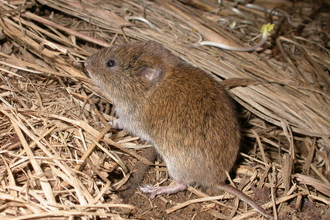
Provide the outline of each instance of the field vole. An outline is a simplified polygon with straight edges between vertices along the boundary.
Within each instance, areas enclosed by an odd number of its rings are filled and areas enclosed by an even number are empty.
[[[226,176],[225,171],[231,170],[238,154],[240,142],[240,129],[235,113],[235,108],[227,93],[219,83],[210,75],[178,58],[160,44],[153,42],[133,42],[102,49],[86,60],[85,66],[90,77],[100,88],[104,90],[109,99],[113,101],[119,119],[116,123],[122,128],[153,144],[165,162],[170,176],[175,181],[175,185],[168,187],[155,187],[148,185],[140,189],[144,192],[151,193],[151,198],[163,193],[170,194],[186,189],[188,185],[195,184],[214,187],[224,190],[238,197],[249,204],[262,214],[267,216],[266,212],[250,198],[238,190],[224,183]]]

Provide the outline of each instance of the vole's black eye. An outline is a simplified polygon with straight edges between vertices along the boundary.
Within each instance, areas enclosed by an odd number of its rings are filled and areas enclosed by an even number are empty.
[[[106,62],[106,66],[109,68],[111,68],[117,65],[117,63],[114,59],[110,59]]]

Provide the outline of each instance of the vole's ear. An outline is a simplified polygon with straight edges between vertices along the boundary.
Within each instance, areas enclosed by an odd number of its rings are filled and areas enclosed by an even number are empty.
[[[140,72],[139,74],[144,78],[151,82],[156,83],[162,81],[162,80],[164,76],[164,70],[162,68],[158,68],[144,67]]]

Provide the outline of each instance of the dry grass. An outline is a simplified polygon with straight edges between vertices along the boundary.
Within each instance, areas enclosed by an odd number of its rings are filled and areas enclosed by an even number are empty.
[[[236,6],[243,14],[236,14],[231,10],[236,4],[230,1],[223,1],[225,6],[218,7],[215,3],[194,1],[194,7],[175,1],[102,1],[68,0],[10,1],[0,0],[1,13],[0,78],[0,113],[1,117],[0,130],[0,208],[2,217],[20,219],[42,218],[65,219],[75,216],[84,219],[103,219],[148,218],[148,216],[132,210],[137,207],[123,203],[114,192],[120,189],[130,177],[130,168],[137,160],[149,165],[154,163],[140,155],[138,138],[113,130],[107,121],[113,120],[111,105],[104,99],[97,98],[96,93],[102,97],[102,93],[83,73],[82,62],[98,48],[135,40],[154,40],[161,43],[181,58],[223,79],[231,79],[222,82],[230,88],[233,98],[242,106],[242,119],[246,124],[245,135],[252,149],[241,153],[242,161],[236,171],[237,175],[233,182],[242,187],[246,194],[262,192],[260,190],[269,189],[271,197],[263,199],[265,208],[272,211],[275,219],[283,219],[283,208],[286,201],[300,211],[305,197],[319,206],[330,205],[330,87],[329,24],[330,13],[319,12],[316,18],[307,20],[311,12],[306,9],[317,9],[317,5],[305,2],[293,6],[285,0],[282,7],[268,5],[269,9],[275,8],[280,15],[270,15],[242,5]],[[233,46],[254,45],[261,26],[271,20],[276,26],[264,49],[250,53],[234,52],[199,45],[199,41],[212,41]],[[193,203],[215,200],[211,197],[191,200],[170,208],[164,216]],[[240,207],[233,219],[242,219],[254,215],[253,211],[244,212]],[[188,189],[200,198],[208,196],[193,188]],[[213,217],[224,218],[210,208],[207,212]],[[122,177],[116,179],[108,175],[114,172],[121,172]],[[145,17],[151,25],[140,19]],[[210,11],[205,13],[195,7]],[[157,181],[162,181],[161,177],[155,176]],[[100,112],[95,108],[93,102],[97,105]],[[230,26],[235,20],[236,26]],[[226,22],[218,21],[225,18]]]

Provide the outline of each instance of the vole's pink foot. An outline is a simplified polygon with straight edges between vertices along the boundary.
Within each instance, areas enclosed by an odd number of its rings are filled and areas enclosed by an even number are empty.
[[[163,194],[172,194],[186,189],[187,187],[187,185],[182,183],[176,183],[175,185],[166,187],[155,187],[151,185],[146,185],[142,187],[140,187],[140,190],[145,193],[150,193],[150,198],[153,199],[156,195]]]

